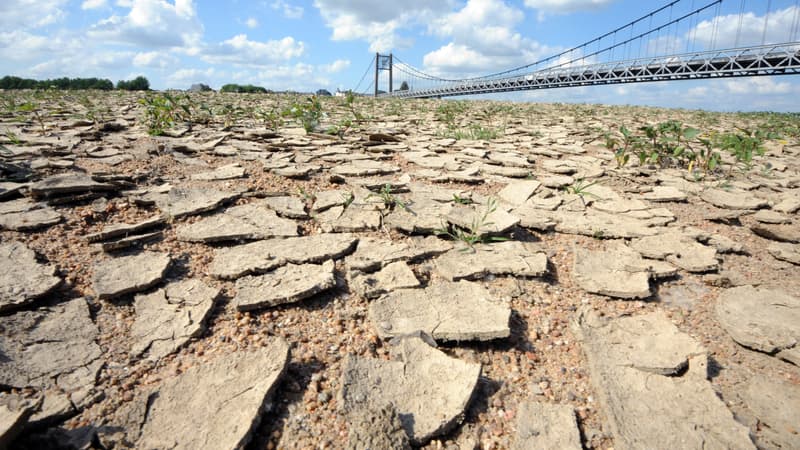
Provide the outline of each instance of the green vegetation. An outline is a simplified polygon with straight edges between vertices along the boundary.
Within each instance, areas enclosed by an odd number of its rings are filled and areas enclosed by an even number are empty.
[[[314,132],[319,125],[323,117],[322,107],[320,99],[316,96],[306,97],[305,101],[296,101],[288,109],[283,112],[284,116],[296,119],[301,123],[306,132]]]
[[[493,224],[488,217],[497,210],[497,199],[493,198],[489,198],[486,203],[486,206],[483,212],[475,215],[469,227],[463,228],[455,225],[445,226],[434,231],[436,235],[442,235],[461,242],[466,245],[460,250],[466,252],[470,251],[475,252],[475,244],[503,241],[509,240],[507,237],[499,236],[492,236],[484,231]]]
[[[118,81],[116,85],[116,89],[120,90],[135,91],[149,91],[149,82],[146,78],[142,76],[138,76],[132,80],[122,80]]]
[[[467,205],[468,204],[472,204],[473,202],[471,198],[467,197],[461,197],[457,194],[453,193],[453,202],[457,204]]]
[[[87,78],[62,78],[41,80],[27,79],[14,76],[6,76],[0,79],[0,89],[12,90],[19,89],[49,89],[72,90],[85,90],[89,89],[110,90],[114,88],[113,84],[109,79]]]
[[[477,124],[473,124],[463,129],[453,129],[450,136],[456,139],[483,140],[489,140],[497,138],[501,133],[497,130],[492,128],[488,128]]]
[[[495,128],[478,124],[471,124],[465,127],[460,126],[459,119],[466,114],[469,108],[468,103],[463,101],[447,101],[437,107],[435,112],[437,119],[445,124],[446,129],[440,132],[439,135],[456,139],[485,140],[495,139],[501,135],[500,131]],[[486,119],[490,120],[497,113],[508,110],[501,108],[499,109],[489,106],[483,112]]]
[[[395,196],[393,195],[394,187],[389,183],[383,185],[380,191],[376,194],[370,194],[367,196],[367,200],[373,197],[379,197],[382,201],[385,207],[390,210],[394,209],[395,206],[398,206],[409,211],[408,205]]]
[[[188,95],[178,96],[173,96],[168,91],[160,94],[152,95],[139,99],[139,103],[145,107],[144,113],[146,126],[149,134],[154,136],[163,135],[165,131],[173,126],[180,121],[190,121],[192,115],[190,107],[191,101]]]
[[[589,188],[598,184],[598,181],[587,183],[583,178],[577,180],[571,185],[566,187],[565,190],[568,193],[572,194],[577,195],[583,199],[586,195],[598,199],[599,197],[593,193],[589,192]]]
[[[283,125],[283,119],[281,114],[277,105],[273,105],[270,109],[259,107],[254,108],[252,112],[254,118],[264,124],[265,128],[274,132],[277,132],[278,128]]]
[[[256,86],[248,84],[247,85],[229,84],[225,84],[220,88],[220,92],[231,93],[268,93],[272,92],[261,86]]]

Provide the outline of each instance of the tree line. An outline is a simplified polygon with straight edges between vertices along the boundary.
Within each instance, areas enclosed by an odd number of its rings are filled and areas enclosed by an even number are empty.
[[[0,81],[0,89],[12,90],[19,89],[48,89],[71,90],[84,90],[88,89],[107,90],[115,89],[115,85],[108,79],[90,78],[69,78],[65,77],[53,79],[38,80],[18,77],[16,76],[4,76]],[[149,81],[143,75],[130,80],[121,80],[117,82],[116,89],[132,91],[149,90]]]
[[[220,88],[220,92],[250,93],[272,93],[264,87],[251,85],[225,84]]]

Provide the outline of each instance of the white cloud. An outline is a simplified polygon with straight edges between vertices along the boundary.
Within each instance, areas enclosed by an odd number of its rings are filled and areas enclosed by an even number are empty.
[[[334,62],[327,65],[323,66],[323,71],[330,73],[336,73],[346,69],[351,65],[351,60],[343,60],[339,59],[334,61]]]
[[[253,29],[258,27],[259,23],[257,19],[252,17],[250,17],[245,21],[245,25],[249,28]]]
[[[305,50],[305,45],[291,37],[263,42],[249,40],[246,34],[240,34],[221,43],[203,48],[200,52],[203,61],[213,64],[224,64],[228,63],[243,66],[266,66],[279,61],[283,61],[302,56]]]
[[[571,13],[580,11],[600,9],[614,2],[616,0],[525,0],[524,3],[527,7],[553,13]]]
[[[706,20],[701,22],[691,31],[687,34],[686,38],[695,41],[706,48],[723,48],[731,48],[736,46],[760,44],[762,40],[765,22],[767,24],[766,43],[791,42],[791,34],[798,7],[792,6],[787,8],[774,11],[765,19],[765,15],[759,16],[752,12],[747,12],[741,15],[735,14],[719,16],[715,19]]]
[[[749,95],[753,93],[763,95],[783,95],[797,92],[799,90],[789,82],[777,82],[774,78],[760,77],[746,78],[726,81],[725,86],[730,93],[740,95]]]
[[[40,1],[32,0],[3,0],[0,4],[0,29],[4,30],[15,29],[26,29],[37,28],[56,23],[62,20],[66,14],[63,8],[67,2],[66,0],[44,0]]]
[[[123,3],[130,6],[130,13],[125,16],[114,15],[95,24],[87,31],[90,37],[118,43],[128,44],[147,48],[191,46],[198,43],[202,35],[203,27],[198,18],[192,0],[175,0],[174,4],[163,0],[134,0]]]
[[[276,0],[271,4],[271,8],[275,10],[280,11],[284,17],[292,19],[301,19],[304,13],[304,9],[299,6],[292,5],[285,0]]]
[[[264,86],[269,89],[276,90],[292,90],[312,92],[320,88],[330,86],[331,83],[329,79],[319,76],[321,72],[320,68],[315,66],[303,63],[298,63],[293,65],[271,66],[257,72],[255,79],[255,83]]]
[[[686,91],[687,97],[704,97],[708,95],[709,93],[709,88],[705,86],[696,86],[698,87],[693,87],[689,89]]]
[[[204,69],[179,69],[167,77],[168,85],[173,88],[187,88],[193,83],[202,83],[209,84],[214,79],[224,78],[225,74],[217,71],[213,68],[208,68]]]
[[[132,58],[132,64],[137,67],[145,67],[163,69],[176,66],[179,62],[178,58],[165,52],[155,51],[138,53]]]
[[[491,59],[475,51],[464,45],[456,44],[451,42],[446,45],[425,55],[423,61],[426,69],[431,69],[438,74],[442,74],[464,72],[473,72],[483,70],[491,63]]]
[[[9,32],[0,32],[0,58],[6,61],[12,61],[18,63],[27,63],[45,57],[51,57],[78,52],[85,47],[81,41],[73,36],[62,33],[55,33],[49,36],[33,34],[26,31],[17,30]]]
[[[443,16],[433,21],[428,28],[430,33],[443,37],[450,37],[452,41],[436,50],[426,54],[423,58],[425,70],[440,76],[453,77],[479,75],[503,70],[531,63],[556,52],[558,49],[545,46],[531,39],[524,37],[513,29],[524,20],[524,13],[520,10],[509,6],[501,0],[469,0],[461,10]]]
[[[130,68],[133,53],[125,51],[118,52],[112,51],[96,51],[87,55],[75,52],[47,59],[29,69],[30,75],[36,78],[71,77],[102,77],[113,78],[110,73]]]
[[[537,20],[541,22],[545,20],[547,14],[568,14],[583,11],[588,11],[600,9],[609,5],[617,0],[525,0],[524,5],[530,8],[538,10]]]
[[[399,30],[418,24],[426,24],[439,15],[450,11],[454,4],[453,0],[442,0],[434,2],[426,0],[407,0],[403,2],[391,1],[356,0],[315,0],[314,4],[319,10],[328,27],[333,30],[332,40],[364,40],[370,43],[370,51],[381,52],[410,46],[413,41],[398,34]]]
[[[81,9],[86,10],[97,9],[102,8],[107,6],[107,0],[84,0],[81,5]]]

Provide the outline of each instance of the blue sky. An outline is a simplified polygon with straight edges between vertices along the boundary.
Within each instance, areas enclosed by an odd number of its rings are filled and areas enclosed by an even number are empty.
[[[0,5],[0,74],[37,78],[97,76],[115,81],[145,75],[155,89],[186,88],[198,81],[217,88],[226,83],[252,83],[276,90],[290,89],[300,91],[348,89],[356,85],[376,52],[393,52],[401,60],[429,73],[456,78],[488,73],[529,63],[593,38],[669,2],[665,1],[609,0],[229,0],[214,1],[168,0],[1,0]],[[560,89],[499,95],[494,97],[521,101],[547,101],[632,104],[724,110],[760,110],[799,111],[800,75]],[[719,13],[719,39],[733,46],[735,32],[742,23],[741,43],[765,38],[769,42],[789,40],[798,14],[798,0],[772,0],[772,15],[765,17],[767,0],[749,0],[726,0],[720,10],[710,9],[705,16],[668,36],[682,46],[681,36],[702,33],[709,20]],[[671,18],[709,0],[685,0],[669,12]],[[767,36],[762,35],[765,18],[769,25]],[[668,18],[665,11],[658,20]]]

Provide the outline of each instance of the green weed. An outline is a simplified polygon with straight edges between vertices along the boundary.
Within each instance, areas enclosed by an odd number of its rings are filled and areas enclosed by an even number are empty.
[[[367,200],[374,197],[379,197],[383,203],[386,208],[392,210],[396,205],[410,212],[410,210],[407,204],[395,196],[393,194],[393,187],[390,183],[386,183],[381,187],[380,191],[376,194],[371,193],[367,196]]]
[[[322,109],[322,105],[318,97],[314,95],[315,96],[308,97],[305,102],[296,102],[288,109],[284,111],[283,116],[290,117],[299,120],[306,132],[310,133],[316,130],[320,123],[324,115]]]
[[[600,182],[596,181],[590,183],[586,183],[584,179],[578,179],[571,185],[565,188],[566,192],[572,194],[582,197],[589,196],[599,200],[599,196],[589,192],[589,188],[598,184]]]
[[[172,127],[178,122],[183,121],[187,121],[191,119],[190,100],[188,96],[173,96],[168,91],[161,94],[151,95],[141,98],[138,102],[146,108],[144,113],[146,126],[149,134],[154,136],[163,135],[165,131]]]
[[[491,236],[483,231],[495,223],[487,219],[497,208],[497,200],[493,198],[489,198],[486,203],[486,207],[482,213],[474,217],[472,223],[465,229],[454,225],[446,226],[443,223],[442,228],[433,231],[437,235],[441,235],[449,237],[450,239],[462,242],[465,246],[460,250],[466,252],[470,251],[475,252],[475,244],[482,243],[486,244],[490,242],[505,241],[509,239],[502,236]]]

